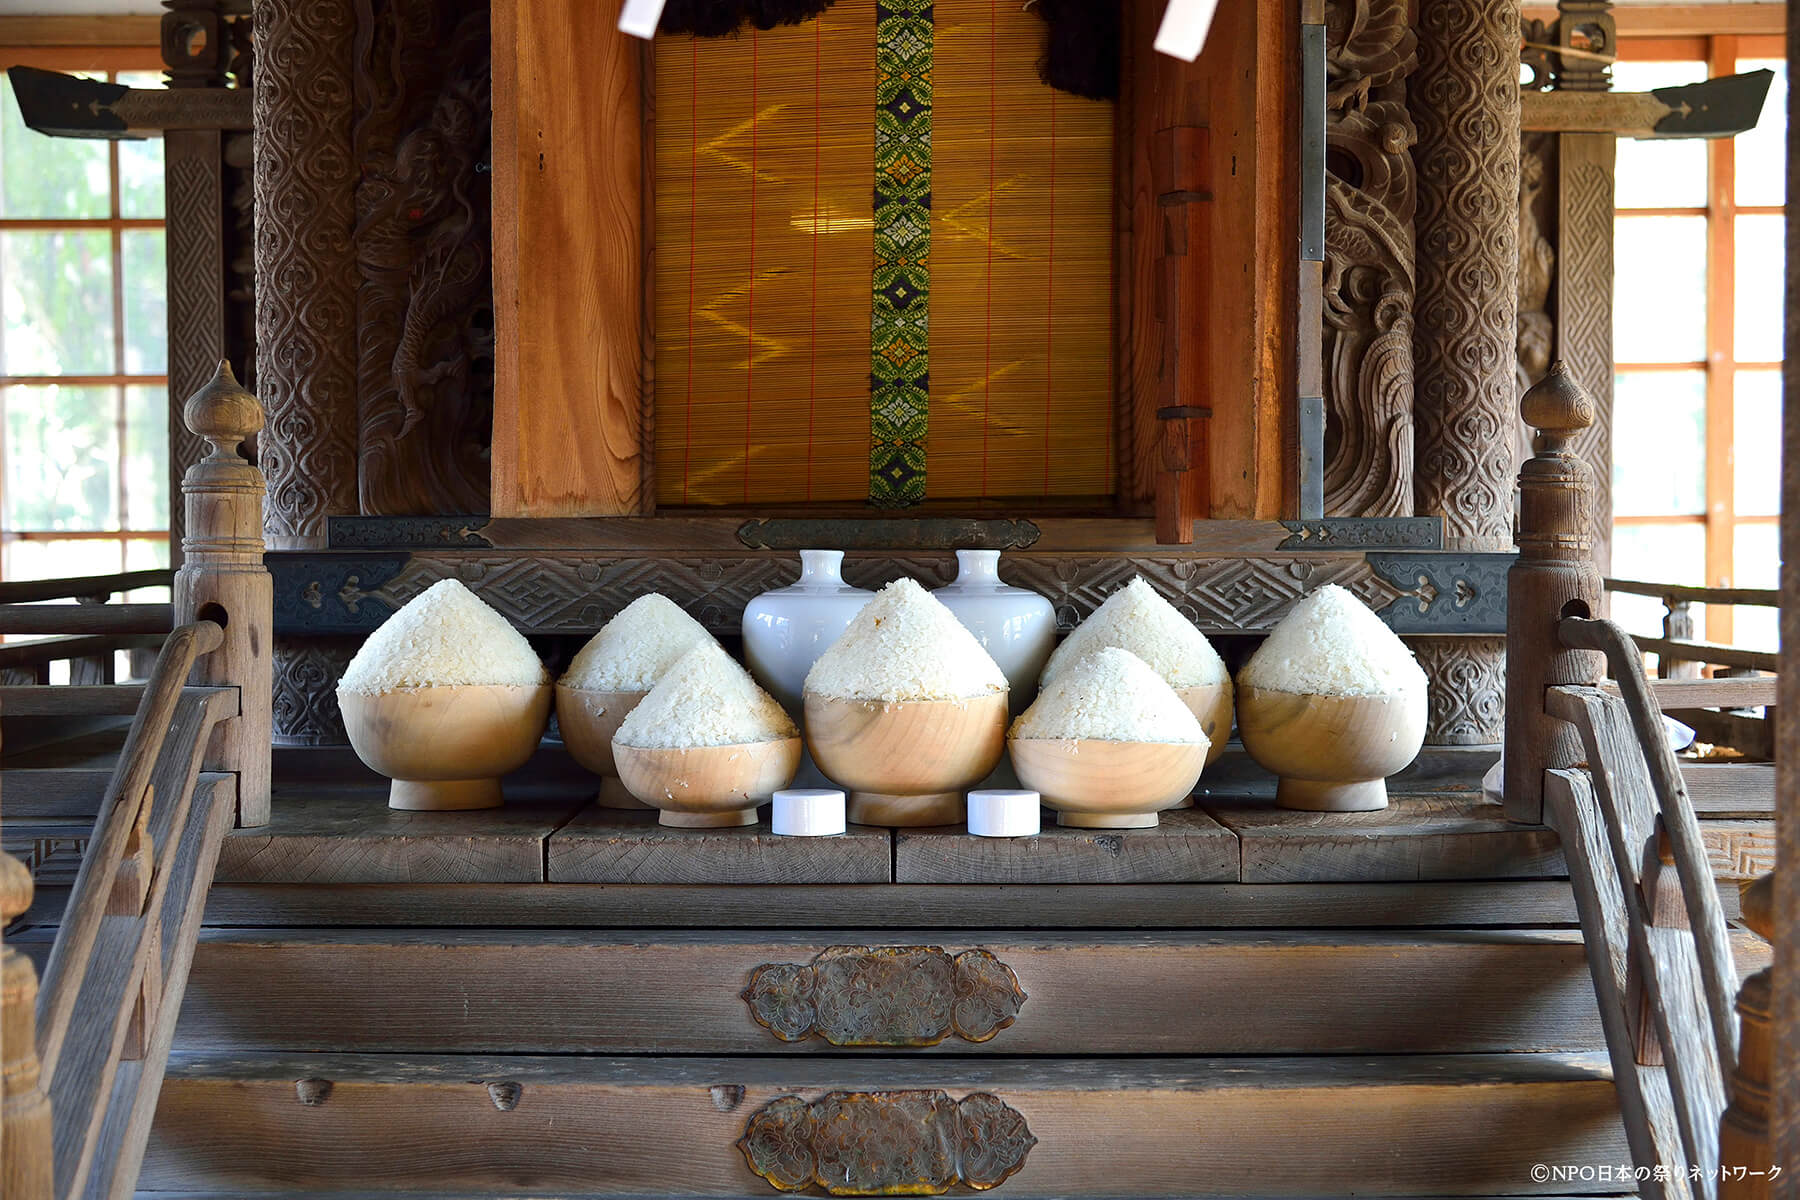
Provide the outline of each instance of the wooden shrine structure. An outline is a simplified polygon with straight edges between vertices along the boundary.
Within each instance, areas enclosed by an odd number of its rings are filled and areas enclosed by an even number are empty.
[[[0,689],[0,715],[136,714],[93,810],[65,811],[82,864],[34,925],[29,874],[0,856],[0,911],[28,917],[6,946],[0,1123],[5,1195],[476,1193],[884,1194],[994,1188],[1036,1195],[1225,1194],[1541,1194],[1531,1155],[1669,1168],[1645,1196],[1785,1195],[1771,1176],[1719,1177],[1719,1165],[1800,1164],[1797,873],[1784,865],[1741,901],[1720,894],[1701,816],[1737,818],[1665,749],[1656,703],[1701,680],[1644,681],[1632,644],[1603,617],[1609,470],[1611,135],[1569,120],[1565,94],[1604,92],[1612,19],[1600,0],[1562,0],[1556,24],[1522,32],[1517,0],[1250,0],[1225,4],[1195,64],[1153,53],[1159,2],[1122,3],[1116,103],[1053,94],[1036,76],[1040,17],[1009,5],[838,2],[808,23],[709,41],[621,37],[617,0],[164,0],[170,94],[119,119],[165,136],[169,242],[173,470],[186,496],[172,606],[0,607],[0,631],[171,633],[146,689]],[[751,830],[677,832],[538,794],[477,834],[454,814],[385,814],[348,763],[333,687],[362,637],[437,579],[458,578],[526,634],[553,668],[627,600],[659,590],[729,641],[747,599],[792,580],[800,547],[844,547],[850,582],[947,578],[956,547],[1005,549],[1004,575],[1049,597],[1066,629],[1137,573],[1238,660],[1299,596],[1328,582],[1347,586],[1413,647],[1432,687],[1427,747],[1388,825],[1274,813],[1242,768],[1157,832],[1069,832],[998,850],[957,830],[857,830],[813,848]],[[1778,806],[1783,863],[1795,859],[1800,675],[1779,687]],[[852,992],[944,1017],[924,1031],[830,1011]],[[826,71],[886,21],[936,22],[921,71],[917,25],[881,30],[882,59]],[[1788,414],[1785,501],[1800,514],[1800,417]],[[1504,797],[1484,797],[1478,777],[1505,747]],[[813,306],[783,305],[804,253]],[[928,93],[933,147],[905,142]],[[1800,547],[1789,546],[1783,594],[1800,596]]]

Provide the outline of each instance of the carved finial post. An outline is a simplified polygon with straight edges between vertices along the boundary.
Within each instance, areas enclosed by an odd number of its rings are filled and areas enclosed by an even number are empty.
[[[34,967],[25,956],[10,946],[0,949],[0,1194],[11,1200],[50,1200],[54,1193],[51,1109],[41,1083],[35,1032],[35,1013],[38,987]],[[28,909],[34,891],[30,871],[14,857],[0,853],[0,927]]]
[[[211,453],[188,469],[182,484],[186,521],[182,566],[175,577],[174,598],[177,622],[210,619],[225,627],[222,647],[197,662],[192,680],[197,684],[234,686],[240,689],[241,715],[216,729],[205,761],[208,769],[235,772],[239,778],[238,824],[245,827],[267,824],[270,811],[272,699],[272,580],[264,564],[263,503],[267,487],[262,471],[239,454],[239,444],[262,427],[263,415],[256,398],[238,384],[228,363],[222,361],[214,378],[185,402],[184,419],[190,430],[210,444]]]
[[[1544,711],[1548,687],[1596,683],[1605,670],[1601,654],[1562,647],[1556,624],[1564,615],[1595,615],[1601,610],[1602,579],[1592,557],[1591,517],[1594,483],[1591,471],[1573,449],[1575,438],[1595,421],[1596,404],[1559,359],[1524,396],[1520,407],[1526,423],[1537,430],[1533,455],[1522,466],[1519,477],[1518,562],[1509,570],[1504,790],[1506,815],[1514,821],[1537,823],[1542,819],[1544,770],[1577,765],[1585,756],[1576,730]]]

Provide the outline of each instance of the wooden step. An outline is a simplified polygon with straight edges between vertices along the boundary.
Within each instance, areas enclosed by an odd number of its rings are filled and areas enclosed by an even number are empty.
[[[1601,1049],[1604,1044],[1579,932],[1549,931],[1117,933],[837,932],[822,934],[669,931],[626,936],[573,931],[419,930],[210,930],[196,951],[176,1041],[183,1049],[451,1053],[820,1053],[868,1039],[891,1045],[942,1039],[932,1052],[964,1054],[1311,1054]],[[805,987],[814,1024],[796,1024],[795,987]],[[833,946],[858,948],[813,968],[814,958]],[[765,965],[754,1005],[743,995]],[[869,951],[871,947],[917,947],[911,955]],[[986,952],[956,964],[951,957],[974,947]],[[1017,1001],[1007,970],[1027,998]]]
[[[1611,1165],[1628,1160],[1609,1070],[1601,1054],[1192,1059],[1101,1061],[917,1058],[712,1059],[354,1055],[280,1056],[180,1053],[170,1063],[139,1188],[260,1194],[380,1188],[443,1195],[753,1196],[773,1194],[737,1145],[756,1118],[756,1146],[792,1169],[820,1163],[891,1179],[889,1160],[935,1130],[951,1145],[967,1135],[945,1130],[944,1106],[955,1102],[986,1154],[950,1156],[974,1177],[1025,1156],[1001,1194],[1010,1197],[1258,1195],[1514,1195],[1571,1192],[1570,1184],[1533,1183],[1533,1164]],[[830,1093],[945,1092],[935,1107],[919,1096],[844,1102]],[[766,1132],[805,1111],[820,1117],[809,1133]]]

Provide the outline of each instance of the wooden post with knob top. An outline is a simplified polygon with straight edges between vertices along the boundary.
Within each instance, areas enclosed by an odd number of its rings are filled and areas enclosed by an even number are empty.
[[[35,1020],[38,985],[32,962],[11,946],[0,948],[0,1195],[9,1200],[50,1200],[54,1193],[51,1106],[42,1085],[36,1045]],[[0,927],[28,909],[34,891],[30,871],[15,857],[0,852]]]
[[[1516,536],[1520,556],[1508,575],[1504,792],[1505,813],[1511,821],[1541,823],[1545,769],[1572,767],[1585,758],[1577,730],[1544,710],[1548,688],[1597,683],[1603,674],[1605,658],[1597,652],[1564,648],[1556,628],[1564,615],[1595,616],[1600,610],[1603,582],[1592,556],[1591,515],[1594,482],[1590,470],[1573,449],[1576,438],[1596,420],[1596,404],[1559,359],[1525,395],[1520,406],[1525,421],[1537,431],[1532,453],[1519,470],[1520,502]]]
[[[182,565],[174,580],[174,603],[177,625],[205,618],[223,627],[223,645],[196,661],[191,681],[196,684],[236,686],[240,695],[240,715],[216,727],[205,760],[205,769],[232,772],[238,776],[238,825],[245,827],[265,825],[270,817],[272,721],[272,580],[264,564],[263,503],[267,487],[262,471],[239,453],[240,443],[263,426],[263,413],[255,397],[238,384],[228,363],[222,361],[214,377],[185,403],[184,420],[190,430],[210,444],[212,452],[189,468],[182,483],[186,520]]]

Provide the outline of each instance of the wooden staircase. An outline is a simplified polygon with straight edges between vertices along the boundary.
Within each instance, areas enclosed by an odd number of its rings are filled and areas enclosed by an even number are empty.
[[[1048,830],[1034,842],[977,842],[954,830],[858,830],[827,842],[660,828],[645,817],[594,810],[554,753],[528,768],[506,810],[410,815],[385,809],[379,784],[338,755],[311,753],[278,761],[272,823],[228,835],[220,858],[138,1187],[142,1196],[752,1196],[777,1193],[751,1170],[746,1131],[772,1104],[822,1104],[838,1093],[994,1095],[1033,1138],[1004,1195],[1059,1196],[1627,1194],[1616,1169],[1630,1160],[1574,906],[1554,834],[1504,822],[1464,765],[1423,762],[1382,815],[1328,816],[1274,810],[1266,781],[1235,755],[1221,764],[1211,794],[1151,832]],[[839,1118],[883,1169],[896,1169],[884,1133],[927,1138],[916,1113]],[[816,1124],[776,1142],[793,1155],[842,1156]],[[964,978],[955,963],[976,949],[1011,973]],[[47,913],[12,941],[28,949],[54,933]],[[1743,973],[1767,960],[1747,937],[1735,946]],[[1538,1164],[1573,1169],[1571,1178],[1533,1179]]]

